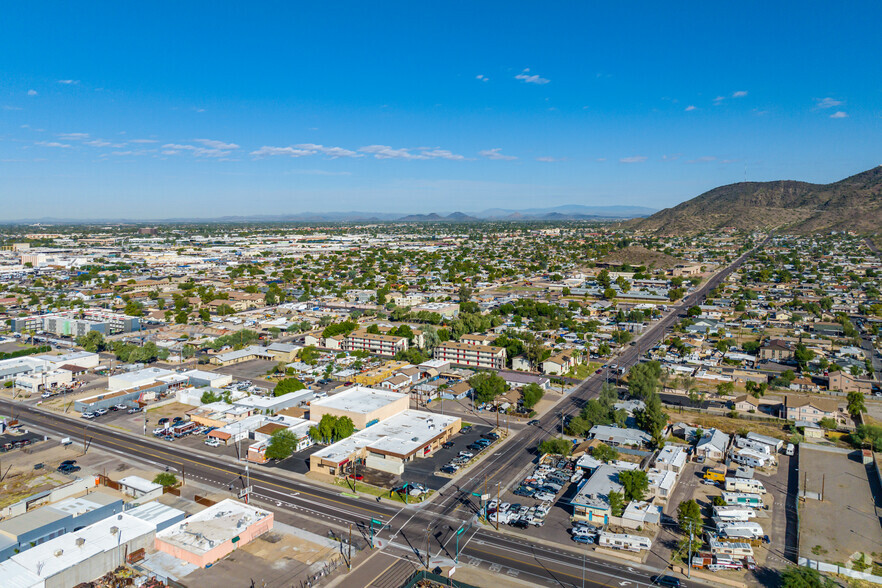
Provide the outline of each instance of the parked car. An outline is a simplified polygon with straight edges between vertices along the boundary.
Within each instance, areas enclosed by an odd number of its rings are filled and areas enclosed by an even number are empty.
[[[102,408],[95,410],[94,412],[95,416],[102,416],[107,414],[109,410]]]
[[[94,419],[96,416],[94,413],[90,412],[86,412],[86,413],[81,414],[82,418],[90,419]]]
[[[538,499],[536,500],[546,501],[546,500],[550,501],[554,500],[556,495],[552,493],[545,491],[540,491],[533,494],[533,498]]]
[[[455,443],[451,441],[448,441],[444,443],[443,442],[442,447],[446,449],[448,448],[452,448],[455,444]]]
[[[57,469],[58,472],[64,474],[71,474],[81,470],[80,466],[73,465],[68,466],[60,466]]]
[[[75,460],[66,460],[61,462],[59,467],[63,467],[76,465],[77,461]]]
[[[473,457],[474,457],[474,453],[472,453],[468,451],[460,451],[459,454],[460,457],[469,458],[469,459]]]
[[[158,420],[158,424],[161,425],[165,424],[170,422],[170,419],[167,417],[163,417]]]
[[[589,544],[594,543],[594,537],[590,535],[573,535],[572,540],[578,543],[585,544]]]
[[[534,426],[539,424],[540,422],[539,420],[535,419],[528,421],[527,425]]]
[[[135,407],[128,409],[127,413],[129,414],[133,414],[141,412],[142,409],[139,407]]]
[[[362,481],[364,478],[364,476],[360,474],[350,474],[348,477],[357,481]]]
[[[178,416],[177,416],[173,418],[172,422],[175,424],[182,422],[184,419],[184,417]]]
[[[204,441],[205,446],[206,445],[212,447],[219,447],[221,444],[219,439],[215,438],[209,438]]]
[[[118,404],[113,407],[113,410],[128,410],[128,406],[124,404]]]
[[[440,471],[443,473],[449,474],[453,474],[457,472],[459,468],[459,466],[451,464],[449,464],[442,467]]]

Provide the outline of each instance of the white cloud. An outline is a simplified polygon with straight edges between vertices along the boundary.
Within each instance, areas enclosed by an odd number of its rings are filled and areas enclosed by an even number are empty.
[[[328,147],[318,144],[306,143],[308,144],[298,144],[294,146],[296,148],[323,154],[332,158],[347,157],[362,157],[362,155],[354,151],[339,147]]]
[[[525,83],[538,84],[540,85],[549,83],[551,81],[549,79],[543,78],[538,75],[533,74],[529,74],[530,70],[528,67],[519,74],[515,76],[515,79],[521,80]]]
[[[3,104],[2,109],[6,111],[13,111],[22,110],[22,108],[20,107],[8,105],[4,105]]]
[[[847,112],[842,111],[838,111],[830,115],[830,118],[837,119],[847,118],[848,116]]]
[[[722,103],[725,99],[725,97],[723,96],[718,96],[713,99],[714,104],[718,104]]]
[[[360,152],[372,155],[377,159],[392,159],[415,160],[441,159],[456,160],[467,160],[464,156],[452,153],[448,150],[439,149],[435,148],[421,147],[414,150],[402,148],[395,148],[385,145],[369,145],[359,149]]]
[[[215,158],[226,157],[234,150],[239,148],[238,144],[230,143],[226,143],[219,141],[207,139],[196,139],[195,141],[204,145],[203,147],[193,145],[173,144],[167,144],[163,145],[163,154],[168,155],[173,155],[178,154],[183,151],[189,151],[196,157],[204,157]]]
[[[62,133],[57,135],[59,139],[63,140],[72,141],[79,141],[88,139],[91,136],[87,133],[83,133],[77,132],[75,133]]]
[[[239,148],[239,145],[232,143],[226,143],[221,141],[206,139],[195,139],[196,142],[200,143],[206,147],[213,149],[228,150],[234,150]]]
[[[686,163],[692,164],[699,163],[706,163],[716,161],[716,157],[712,156],[704,156],[692,160],[688,160]]]
[[[674,161],[678,160],[681,156],[683,154],[679,153],[674,153],[676,154],[667,154],[662,156],[662,160],[665,161]]]
[[[307,169],[303,170],[292,170],[286,173],[300,175],[332,176],[347,176],[352,175],[351,172],[346,171],[342,171],[334,172],[325,170],[315,169]]]
[[[141,143],[145,144],[150,143],[155,143],[159,141],[152,139],[134,139],[129,141],[132,143]]]
[[[816,103],[816,108],[821,109],[825,109],[834,107],[839,106],[844,103],[842,101],[831,97],[826,97],[822,99],[815,99]]]
[[[296,149],[293,147],[284,147],[262,146],[261,148],[251,152],[250,155],[259,158],[282,155],[292,157],[300,157],[312,155],[316,152],[303,149]]]
[[[58,83],[61,84],[68,85],[72,85],[79,84],[80,80],[65,79],[67,80],[58,80]]]
[[[541,162],[546,162],[548,163],[561,161],[563,160],[559,159],[549,156],[539,156],[541,157],[536,157],[535,160]]]
[[[501,148],[494,148],[491,149],[479,151],[479,155],[486,158],[494,160],[514,160],[518,158],[515,156],[506,155],[501,153]]]
[[[746,97],[749,93],[746,91],[735,91],[732,96],[734,98]]]
[[[693,111],[697,109],[696,108],[694,105],[690,105],[683,109],[687,112]]]
[[[619,163],[638,163],[643,162],[647,160],[647,156],[631,156],[629,157],[621,158]]]
[[[480,80],[484,82],[490,81],[489,80],[489,78],[482,74],[480,74],[476,76],[476,79]]]
[[[37,96],[38,94],[36,90],[30,89],[27,93],[28,96]]]
[[[46,147],[61,148],[70,148],[71,145],[58,142],[50,142],[42,141],[35,144]]]

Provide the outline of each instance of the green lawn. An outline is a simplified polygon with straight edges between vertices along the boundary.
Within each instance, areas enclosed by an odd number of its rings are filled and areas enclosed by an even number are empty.
[[[582,364],[577,366],[572,370],[566,374],[569,377],[584,379],[586,378],[600,368],[601,364],[596,362],[590,362],[588,365]]]

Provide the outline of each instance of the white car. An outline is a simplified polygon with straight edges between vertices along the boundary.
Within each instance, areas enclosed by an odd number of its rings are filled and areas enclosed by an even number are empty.
[[[552,493],[540,491],[533,496],[533,498],[538,500],[545,501],[551,501],[555,499],[555,495],[551,494]]]
[[[219,447],[221,444],[219,439],[215,438],[209,438],[204,441],[205,445],[212,447]]]
[[[510,521],[510,517],[509,513],[497,511],[489,515],[489,520],[495,523],[497,522],[501,524],[506,524]]]
[[[571,484],[579,481],[584,477],[584,473],[582,471],[578,471],[571,476],[570,480]]]
[[[489,510],[496,510],[499,504],[499,500],[495,498],[488,503],[487,508]]]

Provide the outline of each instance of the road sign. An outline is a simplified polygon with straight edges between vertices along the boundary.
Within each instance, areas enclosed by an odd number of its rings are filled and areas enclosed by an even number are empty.
[[[482,501],[486,501],[490,499],[491,495],[489,494],[484,494],[480,497]]]
[[[241,499],[246,497],[253,491],[253,487],[251,486],[247,486],[249,487],[244,488],[238,492],[237,497]]]
[[[371,519],[371,523],[374,525],[382,525],[384,524],[380,521],[376,519]]]
[[[465,529],[462,527],[457,530],[456,535],[459,535],[463,533]]]

